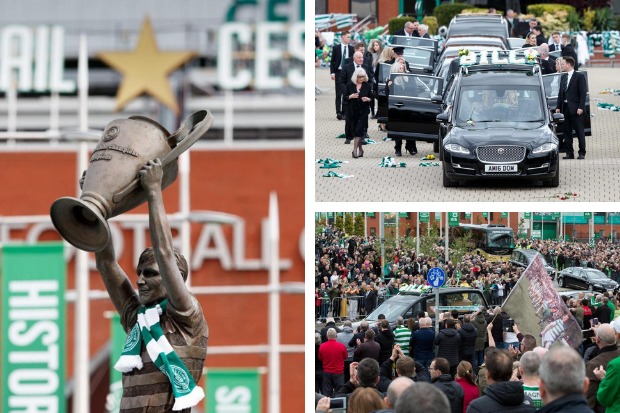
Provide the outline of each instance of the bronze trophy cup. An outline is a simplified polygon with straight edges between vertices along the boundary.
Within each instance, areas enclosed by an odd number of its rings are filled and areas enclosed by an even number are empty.
[[[153,120],[142,116],[133,116],[126,119],[117,119],[108,124],[91,156],[88,169],[85,173],[80,199],[69,197],[58,198],[52,205],[50,213],[53,224],[62,237],[75,247],[87,251],[101,251],[109,241],[110,231],[107,220],[113,217],[136,207],[146,200],[146,195],[140,186],[137,176],[142,166],[152,159],[160,158],[164,167],[162,189],[175,181],[178,172],[177,157],[205,135],[214,120],[209,111],[203,110],[194,113],[188,117],[180,128],[172,135],[162,126]]]

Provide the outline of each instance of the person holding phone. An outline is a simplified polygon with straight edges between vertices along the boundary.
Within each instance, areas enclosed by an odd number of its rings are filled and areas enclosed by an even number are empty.
[[[594,327],[595,333],[594,341],[599,350],[598,355],[590,360],[586,365],[586,375],[591,382],[586,392],[586,397],[588,401],[588,405],[596,412],[604,412],[605,408],[597,401],[597,393],[601,380],[595,375],[594,370],[598,368],[606,369],[609,362],[620,355],[620,350],[617,345],[616,338],[616,333],[613,327],[609,324],[600,324],[596,327]]]

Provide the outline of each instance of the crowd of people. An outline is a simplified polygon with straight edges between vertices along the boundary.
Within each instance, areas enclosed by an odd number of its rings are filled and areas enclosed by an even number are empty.
[[[344,130],[345,144],[353,143],[352,158],[363,157],[363,147],[368,136],[369,118],[376,119],[377,100],[379,84],[379,65],[383,63],[392,66],[390,73],[410,73],[411,69],[403,56],[404,48],[392,45],[379,39],[372,39],[366,44],[361,36],[347,31],[340,32],[340,42],[328,47],[320,31],[315,31],[316,64],[321,67],[321,61],[329,62],[330,75],[335,87],[335,114],[337,119],[345,121]],[[509,36],[524,38],[524,48],[537,48],[542,75],[564,71],[568,74],[557,80],[558,106],[552,110],[564,114],[565,120],[562,125],[563,136],[571,137],[560,142],[561,151],[566,153],[564,159],[575,159],[572,141],[573,129],[577,136],[579,144],[577,159],[584,159],[586,152],[584,115],[587,89],[585,76],[578,72],[578,56],[571,42],[571,34],[556,31],[546,36],[537,18],[533,16],[525,21],[519,20],[513,9],[507,9],[505,19]],[[407,22],[402,29],[393,35],[430,38],[427,25],[415,21]],[[417,155],[416,140],[406,139],[405,151],[411,155]],[[395,156],[402,156],[402,139],[394,139]],[[385,132],[388,127],[384,119],[379,119],[378,127]],[[548,53],[560,50],[561,57],[557,58]],[[391,83],[387,82],[385,94],[389,95]],[[442,45],[445,39],[436,35]],[[495,9],[489,9],[489,13],[495,13]]]
[[[386,320],[375,326],[361,325],[359,333],[351,330],[350,324],[341,331],[334,327],[326,327],[324,341],[317,332],[316,345],[316,392],[317,412],[328,412],[331,399],[346,400],[346,411],[350,413],[431,411],[459,413],[474,412],[613,412],[620,408],[620,382],[619,378],[620,350],[617,344],[620,339],[620,319],[591,327],[592,336],[590,345],[584,353],[560,344],[549,349],[538,346],[534,336],[521,334],[514,326],[515,343],[506,349],[501,327],[499,336],[495,335],[496,326],[501,325],[501,310],[487,321],[479,314],[459,320],[447,319],[436,336],[429,322],[422,316],[417,322],[417,329],[410,332],[410,342],[407,350],[397,343],[395,335]],[[481,318],[483,323],[473,323],[476,318]],[[410,392],[415,392],[415,397],[404,396]],[[482,362],[477,365],[478,352]]]
[[[619,295],[583,293],[573,298],[564,298],[566,304],[584,331],[584,341],[576,350],[566,347],[548,349],[537,345],[542,338],[519,332],[518,325],[505,322],[512,320],[499,306],[460,317],[457,311],[440,315],[439,333],[435,334],[432,321],[425,312],[420,312],[415,320],[398,318],[394,327],[380,316],[376,326],[363,321],[354,329],[349,315],[338,318],[332,305],[325,306],[325,326],[315,333],[317,411],[328,411],[331,397],[348,399],[348,412],[410,412],[427,405],[430,411],[452,412],[533,411],[602,412],[620,408],[620,352],[616,342],[620,338]],[[489,261],[478,255],[465,255],[460,263],[443,262],[443,241],[438,238],[433,254],[416,256],[414,249],[405,247],[405,238],[391,251],[383,266],[372,237],[352,237],[328,226],[315,240],[317,292],[324,292],[324,287],[348,294],[361,294],[365,305],[369,296],[385,299],[398,292],[399,285],[415,283],[426,284],[427,270],[438,265],[444,268],[449,284],[474,286],[483,290],[494,304],[500,304],[523,272],[506,263]],[[594,244],[546,240],[525,240],[516,240],[517,247],[536,249],[559,270],[573,265],[597,268],[617,279],[620,275],[620,246],[602,240]],[[317,317],[321,322],[321,302],[317,293]],[[359,311],[372,311],[373,306],[359,306]],[[345,321],[340,327],[336,323],[336,319]]]
[[[441,267],[447,275],[446,286],[467,286],[481,289],[488,302],[494,305],[500,305],[510,292],[523,272],[523,268],[513,266],[509,263],[500,261],[493,262],[478,254],[465,254],[461,262],[444,261],[444,241],[439,237],[434,246],[435,253],[427,256],[416,254],[415,248],[405,248],[406,239],[401,238],[399,245],[385,257],[386,264],[382,264],[380,253],[374,247],[377,238],[349,236],[334,228],[329,227],[321,234],[317,235],[315,246],[315,318],[322,323],[329,316],[338,320],[349,319],[354,320],[370,313],[387,298],[397,294],[403,285],[427,285],[426,277],[430,268]],[[553,240],[531,240],[519,239],[515,244],[517,248],[532,249],[539,251],[548,263],[560,271],[568,267],[580,266],[598,269],[616,281],[620,281],[620,245],[601,240],[594,244]]]

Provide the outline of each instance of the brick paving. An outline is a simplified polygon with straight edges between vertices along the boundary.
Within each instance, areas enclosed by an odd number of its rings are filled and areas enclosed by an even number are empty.
[[[418,155],[412,156],[403,151],[403,156],[395,159],[408,163],[406,168],[382,168],[378,166],[384,156],[394,156],[393,142],[383,142],[386,133],[378,131],[377,121],[369,120],[369,135],[377,144],[364,146],[364,157],[356,159],[351,158],[352,145],[344,145],[344,139],[335,138],[344,132],[344,122],[336,119],[334,104],[334,83],[330,78],[328,69],[320,68],[315,69],[316,84],[322,93],[316,95],[315,104],[316,125],[315,148],[315,159],[328,157],[349,162],[336,169],[320,169],[320,164],[315,164],[315,199],[319,202],[363,201],[386,202],[470,201],[477,202],[520,202],[561,201],[557,195],[569,192],[578,194],[572,201],[608,202],[620,200],[620,113],[597,109],[596,102],[605,102],[620,106],[620,96],[598,93],[606,89],[620,89],[620,68],[600,67],[589,67],[588,71],[592,117],[593,136],[586,138],[587,155],[585,160],[561,160],[560,173],[560,186],[556,188],[543,188],[540,184],[526,181],[473,181],[463,187],[447,188],[442,187],[442,166],[424,167],[418,165],[422,156],[433,153],[431,143],[417,142]],[[347,179],[321,177],[327,170],[355,176]],[[576,151],[578,140],[574,138],[574,146]]]

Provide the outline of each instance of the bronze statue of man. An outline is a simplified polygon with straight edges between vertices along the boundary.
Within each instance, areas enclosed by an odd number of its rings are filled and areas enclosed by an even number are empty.
[[[163,168],[159,159],[154,159],[143,166],[139,173],[141,187],[147,194],[150,234],[153,247],[145,250],[141,255],[136,269],[138,294],[134,290],[131,282],[116,260],[111,238],[104,249],[95,253],[97,266],[113,304],[119,314],[122,325],[128,336],[122,355],[131,347],[135,349],[134,359],[138,358],[137,367],[124,370],[122,379],[123,393],[120,408],[120,413],[157,413],[175,411],[189,413],[192,406],[204,397],[202,390],[196,385],[201,377],[207,348],[208,328],[200,305],[185,285],[188,273],[188,265],[185,259],[172,245],[172,237],[163,202],[162,189]],[[181,363],[173,362],[176,353]],[[191,397],[179,397],[191,393]],[[188,381],[187,371],[191,377]]]

